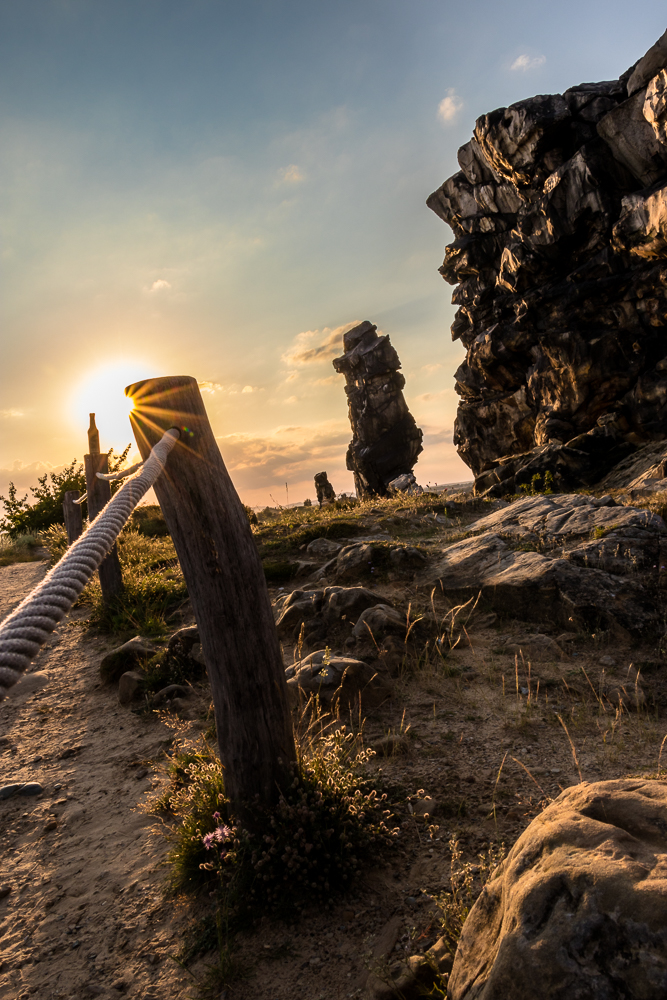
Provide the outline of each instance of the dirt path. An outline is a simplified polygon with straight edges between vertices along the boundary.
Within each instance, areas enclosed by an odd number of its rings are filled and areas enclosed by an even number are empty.
[[[0,997],[15,1000],[34,995],[43,998],[126,996],[157,999],[187,996],[191,979],[167,956],[177,948],[178,913],[162,896],[164,844],[150,834],[151,820],[139,809],[155,777],[147,765],[169,744],[170,733],[160,722],[143,720],[118,706],[115,691],[99,684],[98,665],[102,654],[114,644],[90,636],[76,624],[82,617],[80,610],[67,617],[40,652],[27,677],[0,706],[0,783],[39,782],[44,790],[34,798],[16,795],[0,803]],[[0,568],[0,619],[41,580],[46,564],[32,563]]]

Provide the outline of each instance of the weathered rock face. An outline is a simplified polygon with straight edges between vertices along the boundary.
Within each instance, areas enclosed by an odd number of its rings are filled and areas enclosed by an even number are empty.
[[[570,787],[529,825],[471,910],[460,939],[449,984],[450,1000],[533,1000],[539,996],[559,1000],[588,997],[660,1000],[667,994],[667,898],[664,861],[667,850],[667,785],[659,780],[623,779]]]
[[[577,85],[561,95],[541,95],[481,116],[476,123],[473,138],[459,150],[460,172],[447,180],[426,202],[453,229],[455,240],[447,249],[441,273],[456,289],[452,299],[459,307],[452,328],[452,338],[462,340],[468,355],[456,373],[456,388],[461,397],[454,436],[460,455],[476,475],[476,491],[500,495],[550,469],[558,488],[567,489],[598,482],[638,446],[667,435],[667,31],[655,46],[618,80]]]
[[[326,471],[315,474],[314,479],[317,499],[320,507],[334,501],[336,497],[334,488],[329,481]]]
[[[377,327],[366,321],[344,334],[344,354],[333,361],[334,370],[345,375],[350,419],[353,435],[346,457],[347,468],[353,472],[357,497],[387,496],[389,483],[412,470],[422,447],[422,433],[409,411],[402,392],[406,381],[400,370],[400,361],[387,336],[377,336]]]

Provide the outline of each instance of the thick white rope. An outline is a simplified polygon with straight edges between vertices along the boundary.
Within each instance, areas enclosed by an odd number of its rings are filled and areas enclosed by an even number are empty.
[[[169,454],[179,437],[178,429],[168,430],[154,447],[138,473],[126,481],[87,529],[39,584],[0,625],[0,701],[4,698],[8,689],[17,682],[57,624],[69,610],[103,560],[110,552],[119,534],[138,503],[163,471]]]

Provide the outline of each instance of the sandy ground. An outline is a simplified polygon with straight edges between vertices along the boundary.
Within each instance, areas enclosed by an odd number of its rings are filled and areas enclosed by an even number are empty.
[[[36,781],[44,787],[37,797],[15,796],[0,803],[0,998],[11,1000],[33,996],[51,998],[131,995],[140,999],[183,997],[191,978],[166,956],[177,948],[178,909],[164,903],[162,892],[164,843],[150,835],[151,820],[140,810],[154,774],[145,764],[159,756],[170,740],[170,733],[158,720],[148,722],[117,706],[115,691],[100,685],[97,668],[101,655],[115,643],[91,637],[76,624],[82,613],[75,611],[62,623],[39,654],[26,679],[0,706],[0,783]],[[29,563],[0,568],[0,618],[31,590],[45,572],[46,563]]]

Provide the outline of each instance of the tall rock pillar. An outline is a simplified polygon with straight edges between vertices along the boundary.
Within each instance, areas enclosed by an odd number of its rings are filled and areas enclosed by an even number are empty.
[[[344,334],[344,354],[333,361],[334,370],[345,375],[350,420],[353,436],[346,455],[347,468],[353,472],[358,499],[389,495],[388,484],[398,477],[411,472],[422,449],[422,434],[408,408],[402,392],[405,384],[398,356],[387,335],[378,336],[376,326],[366,321]]]

